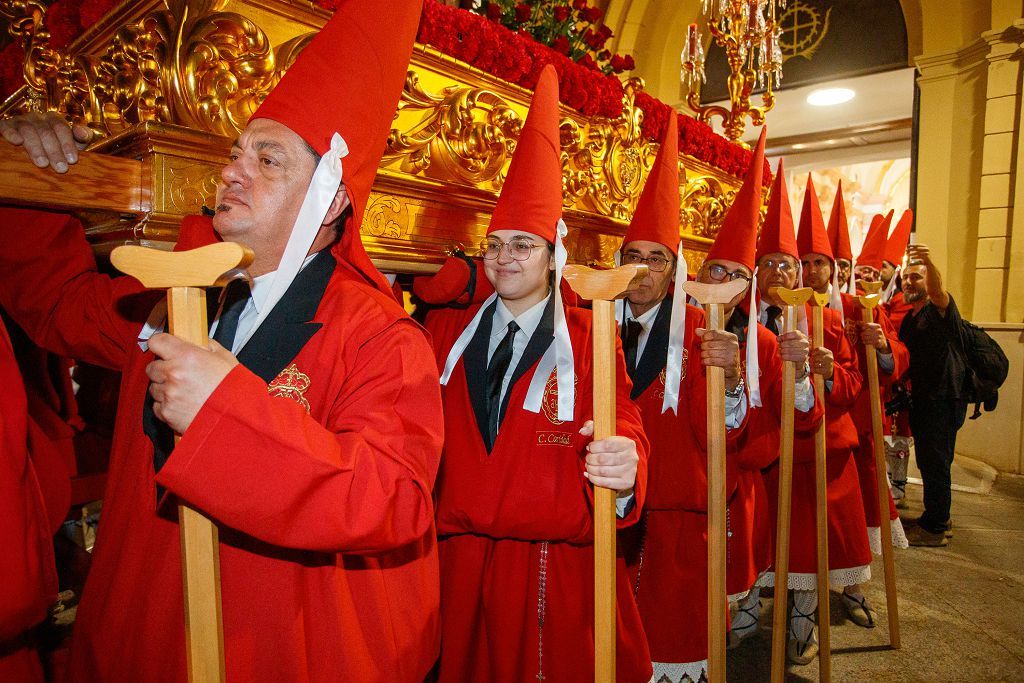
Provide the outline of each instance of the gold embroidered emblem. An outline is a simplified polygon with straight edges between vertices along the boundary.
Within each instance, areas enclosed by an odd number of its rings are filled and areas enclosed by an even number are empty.
[[[311,382],[309,376],[301,372],[294,363],[293,363],[279,373],[268,386],[269,396],[288,398],[300,404],[309,413],[310,406],[304,395]]]
[[[852,319],[845,319],[845,332],[848,339],[855,347],[858,342],[859,336],[857,322]]]
[[[667,378],[667,368],[663,367],[659,374],[658,378],[662,389],[656,393],[658,398],[664,398]],[[680,382],[684,381],[687,375],[688,357],[688,349],[683,348],[680,378]]]
[[[557,375],[557,366],[552,372],[546,383],[541,404],[542,410],[550,422],[555,425],[559,425],[565,422],[558,419],[558,398]],[[578,378],[574,375],[574,385],[578,384]]]

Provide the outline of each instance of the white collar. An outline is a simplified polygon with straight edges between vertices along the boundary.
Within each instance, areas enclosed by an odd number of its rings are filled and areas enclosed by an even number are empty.
[[[271,291],[271,286],[274,280],[273,276],[278,271],[270,271],[254,278],[251,287],[251,301],[256,313],[261,315]],[[300,267],[300,271],[306,268],[309,264],[320,252],[314,252],[306,257]]]
[[[509,322],[515,320],[521,331],[525,334],[527,339],[531,338],[534,332],[539,325],[551,294],[522,313],[518,316],[514,316],[499,296],[497,300],[495,313],[492,321],[491,336],[497,334],[504,335]]]
[[[634,320],[639,323],[645,331],[649,330],[660,309],[664,302],[664,298],[662,300],[639,316],[634,316],[632,312],[632,304],[627,302],[628,307],[628,311],[624,318],[627,320]]]

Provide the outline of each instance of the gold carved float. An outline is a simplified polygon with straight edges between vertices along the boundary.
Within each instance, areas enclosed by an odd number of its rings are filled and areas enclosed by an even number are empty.
[[[43,21],[46,6],[37,0],[0,0],[0,15],[10,21],[10,33],[26,47],[25,84],[0,106],[0,113],[50,109],[89,126],[101,136],[95,150],[141,161],[141,204],[138,210],[90,211],[84,215],[92,243],[102,252],[129,239],[168,247],[175,241],[180,217],[211,205],[219,173],[233,138],[330,14],[312,4],[277,0],[152,0],[121,3],[60,53],[50,49]],[[364,243],[380,268],[400,272],[432,271],[455,246],[472,251],[483,235],[528,108],[531,93],[417,43],[388,145],[363,223]],[[642,113],[633,103],[643,81],[632,79],[626,83],[623,114],[617,119],[587,118],[563,106],[561,128],[564,203],[571,261],[592,265],[610,265],[658,149],[641,138]],[[690,268],[698,267],[738,187],[739,180],[690,157],[680,156],[683,233]],[[111,177],[109,183],[139,183],[137,178]]]

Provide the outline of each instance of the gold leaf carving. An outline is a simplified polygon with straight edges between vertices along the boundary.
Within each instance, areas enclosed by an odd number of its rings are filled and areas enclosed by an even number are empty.
[[[209,200],[215,197],[219,179],[219,171],[208,164],[180,159],[169,158],[165,166],[166,174],[167,197],[172,210],[183,215],[199,213],[203,205],[213,205]]]
[[[403,170],[414,173],[425,172],[432,176],[459,180],[471,184],[489,184],[497,190],[503,181],[502,169],[514,150],[521,126],[521,119],[502,97],[489,90],[458,85],[445,88],[441,95],[430,94],[421,86],[418,75],[409,71],[399,108],[399,112],[420,111],[424,114],[413,127],[403,131],[392,129],[389,136],[385,161],[401,158]]]
[[[735,191],[726,187],[717,178],[701,175],[687,181],[682,193],[680,218],[683,231],[706,238],[714,239],[720,228],[726,212],[735,197]]]
[[[408,209],[397,199],[388,195],[380,195],[371,199],[361,226],[361,232],[370,236],[397,239],[405,237],[408,231],[409,223]]]

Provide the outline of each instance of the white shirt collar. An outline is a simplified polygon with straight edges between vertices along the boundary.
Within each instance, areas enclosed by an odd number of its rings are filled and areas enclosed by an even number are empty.
[[[639,316],[634,316],[632,312],[632,304],[627,302],[628,311],[625,316],[626,320],[634,320],[641,324],[644,331],[649,331],[664,301],[664,299]]]
[[[491,335],[504,336],[508,323],[514,320],[518,324],[521,332],[525,334],[527,339],[531,338],[534,332],[539,325],[551,294],[545,298],[518,316],[514,316],[499,297],[496,303],[496,308],[492,323]]]

